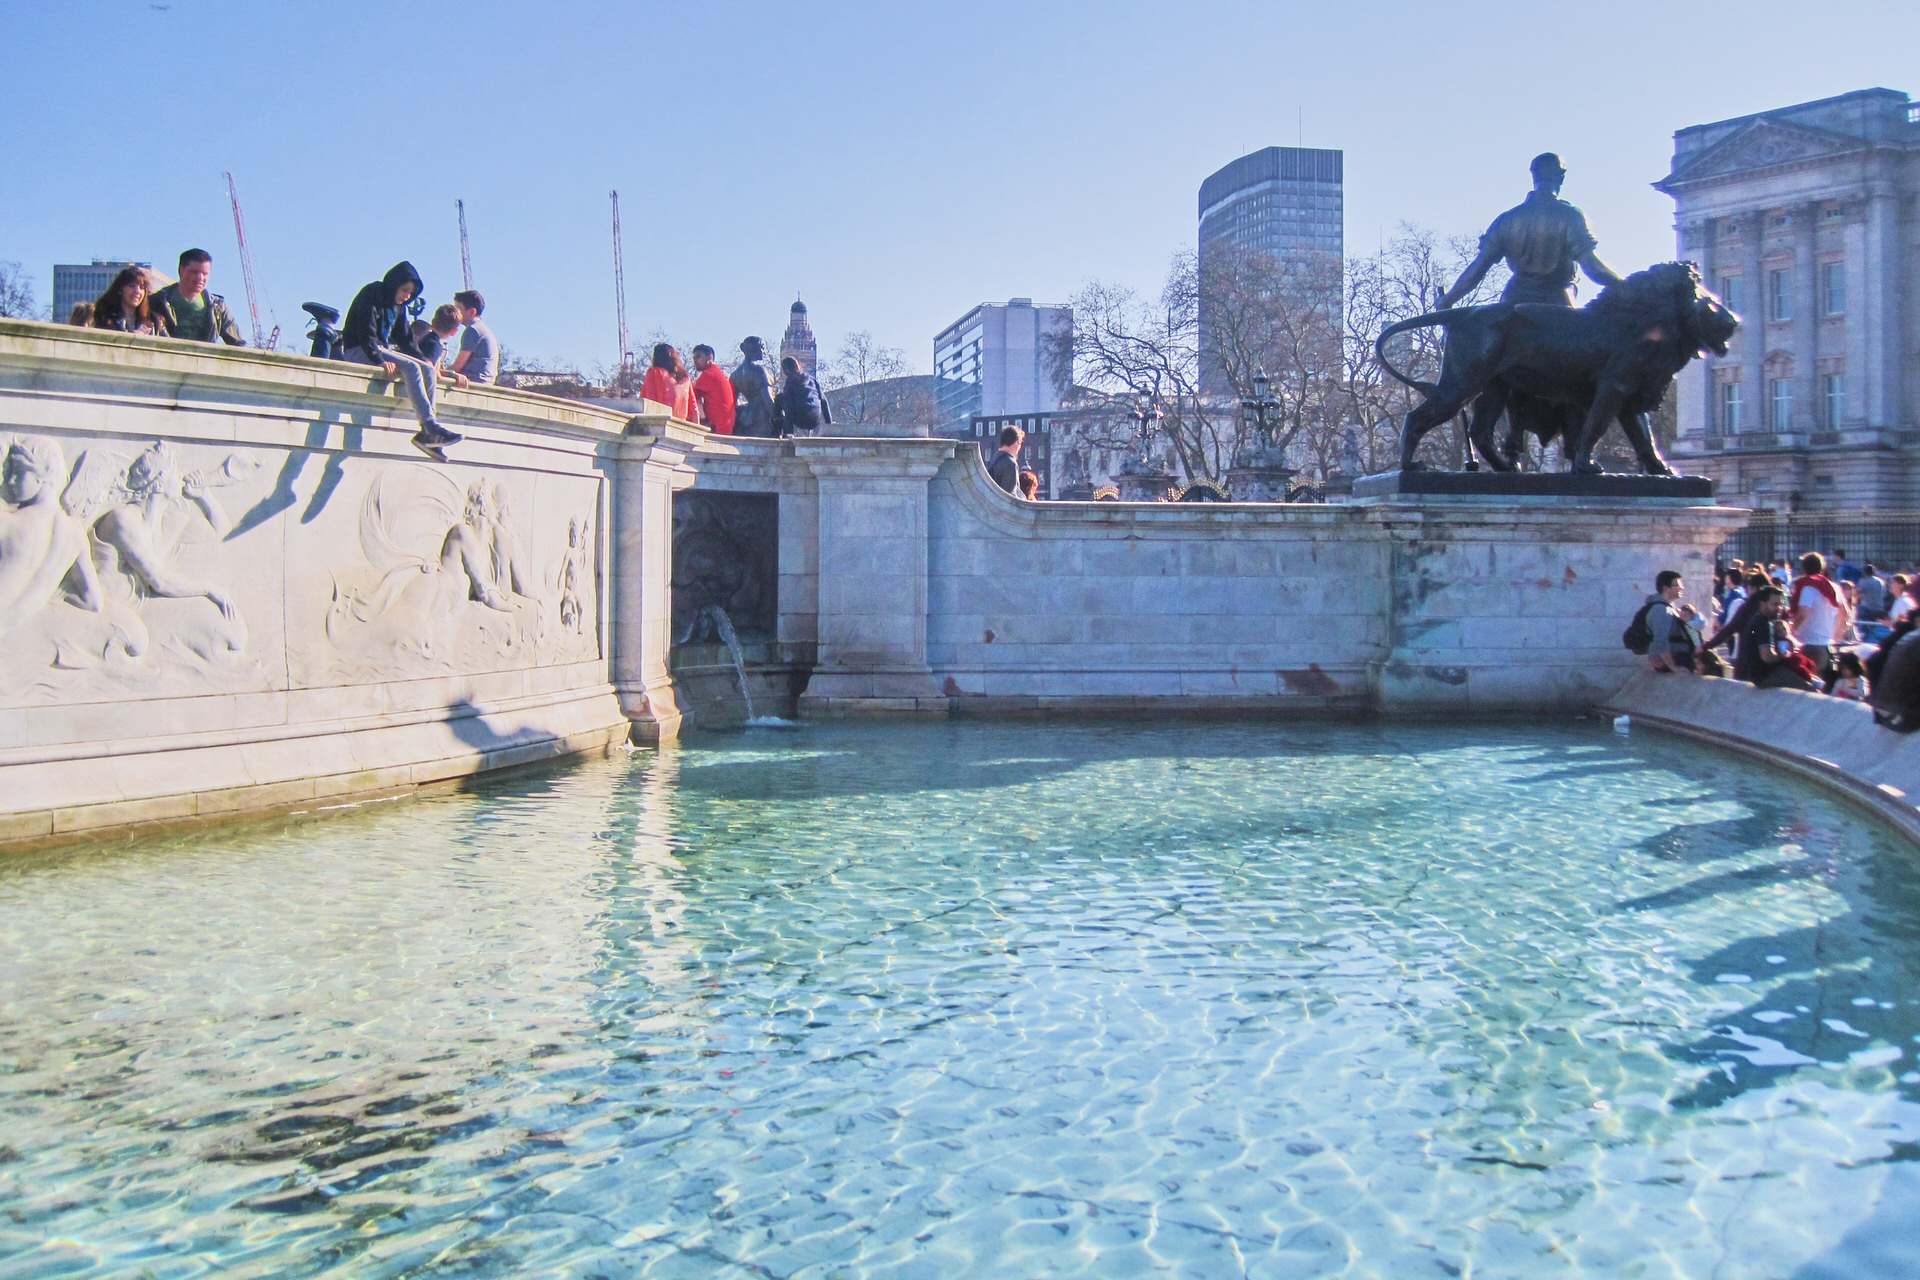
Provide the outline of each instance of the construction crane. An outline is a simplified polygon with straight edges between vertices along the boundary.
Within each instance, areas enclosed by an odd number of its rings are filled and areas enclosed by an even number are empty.
[[[224,175],[228,185],[255,346],[267,350],[275,349],[281,328],[276,324],[270,334],[264,333],[258,309],[254,273],[244,225],[244,219],[233,175],[229,170]]]
[[[463,278],[463,288],[469,291],[473,290],[473,279],[470,255],[468,233],[463,200],[456,200],[459,222],[461,259]]]
[[[635,360],[630,348],[625,305],[623,252],[618,190],[611,190],[612,214],[613,252],[620,365],[618,389],[622,395],[630,392],[635,381]]]

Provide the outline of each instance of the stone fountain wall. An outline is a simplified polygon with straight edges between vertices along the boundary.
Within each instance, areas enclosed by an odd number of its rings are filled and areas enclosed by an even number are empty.
[[[1341,504],[1028,503],[1000,492],[973,450],[935,439],[896,438],[765,441],[707,438],[687,458],[695,490],[779,493],[777,666],[794,667],[809,646],[815,666],[794,705],[799,714],[1140,713],[1526,713],[1586,710],[1636,669],[1619,636],[1662,568],[1678,568],[1704,593],[1711,579],[1713,549],[1747,514],[1694,499],[1382,497]]]
[[[444,418],[469,437],[448,467],[429,463],[408,446],[411,416],[369,371],[338,363],[43,325],[0,322],[0,434],[9,472],[0,514],[0,838],[16,840],[245,809],[310,807],[621,742],[630,729],[609,679],[609,465],[628,418],[502,390],[448,393]]]

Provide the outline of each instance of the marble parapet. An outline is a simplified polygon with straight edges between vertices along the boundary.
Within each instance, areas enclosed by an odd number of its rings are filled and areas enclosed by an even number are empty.
[[[444,392],[441,419],[467,437],[447,466],[427,462],[407,443],[417,424],[380,370],[296,356],[0,320],[0,452],[0,840],[30,840],[143,823],[325,804],[612,745],[630,733],[609,675],[614,458],[631,428],[628,417],[500,388]]]

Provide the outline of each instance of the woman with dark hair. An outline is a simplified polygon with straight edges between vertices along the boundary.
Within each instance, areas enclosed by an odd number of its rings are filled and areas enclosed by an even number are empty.
[[[1743,582],[1744,597],[1732,614],[1716,632],[1701,647],[1703,651],[1711,651],[1726,642],[1730,645],[1729,654],[1737,660],[1739,640],[1758,608],[1757,594],[1771,584],[1764,573],[1755,572],[1747,574]]]
[[[150,281],[143,268],[127,267],[118,272],[108,287],[94,304],[92,327],[125,332],[153,335],[161,331],[149,303]]]
[[[699,422],[694,405],[693,382],[676,349],[666,342],[654,346],[651,365],[643,381],[641,397],[669,406],[675,418],[693,422]]]

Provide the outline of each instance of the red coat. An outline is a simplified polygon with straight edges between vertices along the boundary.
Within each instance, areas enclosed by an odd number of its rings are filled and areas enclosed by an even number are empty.
[[[733,434],[736,409],[736,394],[729,375],[716,362],[700,373],[693,384],[700,411],[700,420],[716,434]]]
[[[694,413],[693,383],[691,379],[675,380],[669,371],[655,367],[648,370],[642,385],[641,397],[668,406],[676,418],[688,421],[696,421]]]

